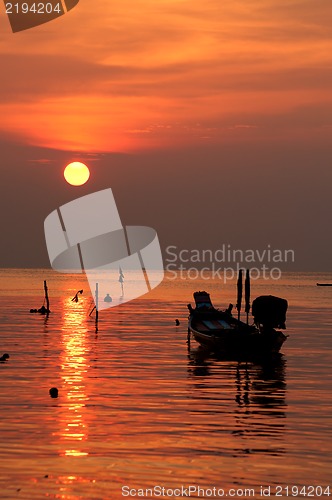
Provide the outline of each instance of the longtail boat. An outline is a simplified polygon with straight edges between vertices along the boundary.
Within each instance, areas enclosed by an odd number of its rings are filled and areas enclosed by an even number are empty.
[[[216,309],[211,302],[210,295],[204,291],[194,292],[195,308],[189,304],[188,334],[192,334],[194,338],[198,343],[215,351],[245,355],[259,355],[278,352],[285,341],[287,337],[281,330],[286,328],[285,322],[288,305],[287,300],[272,296],[260,296],[254,300],[252,306],[253,324],[245,323],[233,317],[231,304],[225,311]],[[239,312],[239,300],[237,306]],[[247,307],[246,312],[249,312]]]

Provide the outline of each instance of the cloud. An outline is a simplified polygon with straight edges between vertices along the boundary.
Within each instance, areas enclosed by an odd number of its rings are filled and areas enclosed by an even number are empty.
[[[193,123],[202,122],[200,136],[220,140],[232,130],[238,139],[240,130],[235,128],[236,124],[259,124],[259,131],[263,130],[262,123],[271,122],[276,115],[292,116],[293,110],[311,106],[308,123],[293,123],[295,134],[315,123],[317,127],[328,125],[319,110],[322,105],[330,106],[332,37],[329,22],[332,7],[330,1],[318,0],[314,3],[304,0],[291,0],[286,3],[274,0],[219,1],[211,0],[204,2],[180,0],[142,0],[117,3],[101,0],[94,4],[93,16],[90,5],[83,2],[66,16],[47,25],[15,35],[5,29],[4,20],[0,22],[0,53],[2,62],[0,134],[8,133],[28,143],[63,149],[77,149],[96,151],[126,151],[188,141],[198,138]],[[173,129],[153,129],[155,123],[169,124]],[[215,123],[220,123],[220,133],[210,132]],[[180,129],[175,126],[179,121]]]

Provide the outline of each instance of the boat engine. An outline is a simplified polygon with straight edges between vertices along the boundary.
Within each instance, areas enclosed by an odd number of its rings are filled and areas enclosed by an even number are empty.
[[[261,326],[265,329],[273,328],[286,329],[286,314],[288,306],[287,300],[273,296],[269,295],[270,296],[262,296],[258,297],[253,301],[252,306],[252,314],[256,325]]]

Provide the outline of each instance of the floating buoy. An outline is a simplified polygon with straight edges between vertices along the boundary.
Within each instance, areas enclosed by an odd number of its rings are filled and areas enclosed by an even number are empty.
[[[112,298],[107,292],[107,294],[104,299],[104,302],[108,302],[108,303],[112,302]]]
[[[49,395],[50,393],[51,398],[57,398],[58,396],[58,389],[54,387],[49,390]]]

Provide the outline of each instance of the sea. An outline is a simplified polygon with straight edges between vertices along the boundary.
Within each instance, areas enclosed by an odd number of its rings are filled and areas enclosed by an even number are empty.
[[[0,499],[115,500],[129,498],[327,498],[332,495],[332,287],[316,287],[317,282],[332,283],[332,274],[284,273],[280,280],[257,280],[251,283],[252,298],[266,293],[288,299],[287,330],[288,337],[279,356],[256,360],[227,359],[206,351],[187,335],[187,303],[193,303],[193,292],[206,289],[216,307],[223,308],[236,301],[236,281],[230,279],[226,284],[217,279],[197,279],[166,277],[161,285],[141,298],[100,312],[97,330],[92,296],[84,275],[60,274],[48,269],[1,269],[0,274],[0,354],[9,353],[9,359],[0,363]],[[44,302],[43,280],[48,284],[51,314],[47,317],[30,313],[30,308],[39,308]],[[77,303],[71,299],[81,288],[83,292]],[[58,398],[52,398],[48,390],[58,388]],[[125,274],[124,295],[127,281],[135,278]]]

